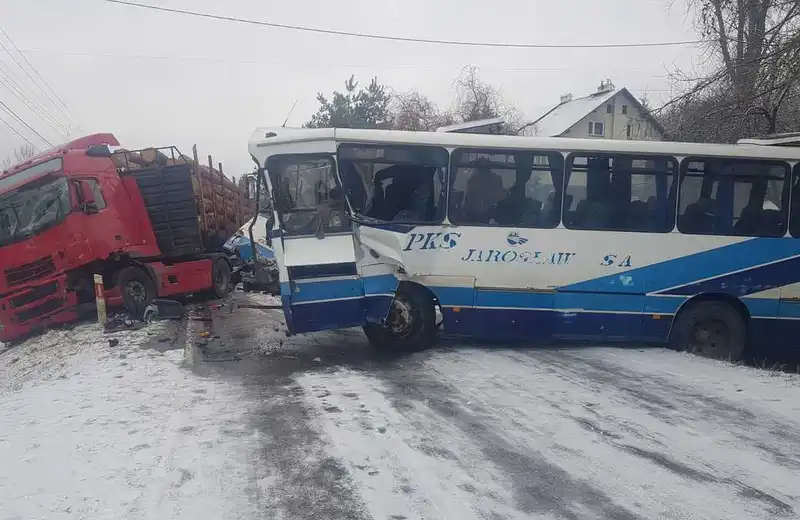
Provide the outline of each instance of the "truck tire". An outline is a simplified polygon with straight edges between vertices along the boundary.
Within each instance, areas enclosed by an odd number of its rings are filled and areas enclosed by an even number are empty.
[[[155,285],[149,275],[141,269],[136,267],[126,267],[117,274],[117,285],[121,292],[124,306],[127,312],[138,319],[141,318],[145,309],[152,301],[156,295],[156,290]]]
[[[214,262],[212,270],[212,294],[216,297],[221,299],[227,297],[230,292],[231,286],[231,270],[230,266],[226,260],[219,258]]]
[[[724,301],[703,301],[694,304],[680,313],[676,319],[670,337],[670,343],[673,348],[686,351],[700,356],[715,359],[734,361],[740,360],[747,343],[747,328],[744,318],[740,312],[732,306]]]
[[[371,345],[381,349],[400,351],[418,351],[430,347],[436,339],[436,314],[433,299],[422,289],[413,285],[402,288],[395,296],[385,325],[369,323],[362,328]]]

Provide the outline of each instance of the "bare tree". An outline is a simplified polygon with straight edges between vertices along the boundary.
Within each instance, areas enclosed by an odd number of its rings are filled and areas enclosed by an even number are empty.
[[[690,0],[690,4],[697,12],[698,25],[704,37],[708,39],[714,69],[704,77],[694,79],[678,72],[674,77],[678,84],[687,86],[682,93],[660,109],[658,114],[663,120],[672,138],[691,140],[709,140],[732,141],[747,135],[779,132],[797,127],[800,122],[796,117],[800,103],[800,3],[796,0]]]
[[[398,130],[419,131],[432,131],[441,126],[455,123],[455,117],[451,112],[443,110],[426,96],[418,91],[410,90],[409,92],[393,94],[394,128]]]
[[[456,98],[452,110],[455,121],[466,122],[495,117],[504,117],[508,133],[516,133],[517,129],[521,127],[524,120],[523,114],[512,105],[506,103],[501,90],[485,82],[479,77],[477,68],[473,66],[465,66],[455,81]]]
[[[12,155],[7,156],[2,163],[3,170],[6,170],[36,155],[37,151],[32,145],[26,144],[20,146],[13,150]]]

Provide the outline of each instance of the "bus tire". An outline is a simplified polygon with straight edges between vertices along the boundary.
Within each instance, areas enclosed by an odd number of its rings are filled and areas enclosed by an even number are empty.
[[[117,275],[117,285],[122,296],[123,305],[127,312],[138,319],[142,317],[145,309],[152,301],[156,295],[156,290],[155,285],[149,275],[144,271],[137,267],[124,267]]]
[[[740,360],[747,344],[747,328],[745,320],[741,313],[731,305],[723,301],[703,301],[692,305],[679,314],[675,322],[670,338],[670,343],[675,349],[689,352],[704,357],[723,360],[736,361]]]
[[[434,343],[437,331],[435,306],[431,297],[422,289],[413,285],[401,288],[396,294],[385,325],[372,323],[367,324],[362,328],[371,345],[381,349],[407,351],[417,351],[426,349]]]
[[[229,295],[231,287],[231,268],[227,261],[219,257],[213,264],[212,271],[212,294],[218,298],[222,299]]]

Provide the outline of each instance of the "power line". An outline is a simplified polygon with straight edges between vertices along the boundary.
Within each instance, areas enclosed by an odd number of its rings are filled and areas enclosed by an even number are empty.
[[[43,121],[56,131],[64,135],[68,134],[66,127],[60,123],[52,116],[44,112],[41,107],[37,107],[34,100],[28,98],[25,94],[15,82],[13,78],[0,66],[0,85],[4,86],[8,91]]]
[[[335,68],[339,69],[368,68],[409,69],[427,71],[451,70],[456,71],[462,70],[462,66],[442,67],[424,67],[412,64],[401,64],[331,63],[299,64],[257,59],[239,59],[219,58],[203,56],[176,56],[97,52],[48,50],[44,49],[19,49],[23,54],[32,53],[44,53],[65,56],[88,57],[98,57],[114,59],[136,59],[166,61],[180,61],[243,65],[269,65],[278,67],[301,68],[311,69],[318,68]],[[561,73],[585,70],[585,67],[556,68],[529,68],[489,67],[480,66],[480,70],[492,70],[502,72],[528,72],[539,73],[554,72]],[[622,68],[626,72],[653,72],[660,69],[648,68]],[[650,76],[654,78],[668,78],[666,74]],[[607,74],[609,69],[603,69],[602,73]]]
[[[696,40],[665,42],[611,44],[536,44],[485,42],[404,37],[324,29],[296,25],[275,23],[237,17],[226,16],[146,4],[125,0],[104,0],[105,2],[202,18],[276,28],[287,29],[322,34],[344,36],[389,41],[475,47],[541,49],[545,49],[634,48],[694,45],[708,42],[705,40]]]
[[[72,118],[69,108],[50,85],[33,65],[28,58],[21,52],[14,41],[3,28],[4,27],[0,26],[0,31],[8,40],[17,52],[41,81],[59,102],[63,108],[62,112],[72,123],[76,123]],[[9,56],[14,60],[30,79],[32,83],[38,87],[56,107],[59,108],[56,104],[30,75],[25,69],[9,52]]]
[[[1,116],[0,117],[0,122],[2,122],[22,139],[31,146],[38,152],[39,150],[32,142],[15,128],[11,125]]]
[[[41,119],[50,124],[42,114],[47,113],[47,107],[39,101],[27,87],[24,81],[13,71],[13,67],[9,66],[4,61],[0,60],[0,83],[4,86],[16,97]],[[0,45],[7,53],[8,51],[0,41]],[[57,121],[54,117],[50,116],[53,121]]]
[[[36,130],[4,103],[5,102],[0,101],[0,107],[1,107],[8,112],[44,142],[51,147],[55,146],[44,137]]]

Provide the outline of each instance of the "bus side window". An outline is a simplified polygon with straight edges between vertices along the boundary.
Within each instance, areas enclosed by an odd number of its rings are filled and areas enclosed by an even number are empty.
[[[563,156],[559,153],[521,150],[473,149],[458,149],[452,153],[448,218],[457,225],[519,227],[538,228],[555,228],[560,221],[561,199],[563,179]]]
[[[339,163],[346,195],[355,212],[364,216],[388,222],[412,222],[429,223],[440,222],[444,217],[444,177],[448,161],[448,150],[438,147],[401,145],[375,145],[355,143],[346,143],[339,146],[338,153]]]
[[[568,160],[566,190],[564,209],[564,224],[569,229],[644,232],[670,232],[674,226],[677,189],[675,178],[678,163],[672,157],[617,154],[572,154]]]
[[[681,166],[681,178],[678,226],[680,232],[690,234],[777,237],[783,236],[786,232],[788,216],[788,183],[789,167],[784,163],[765,160],[702,158],[691,157],[684,160]]]

